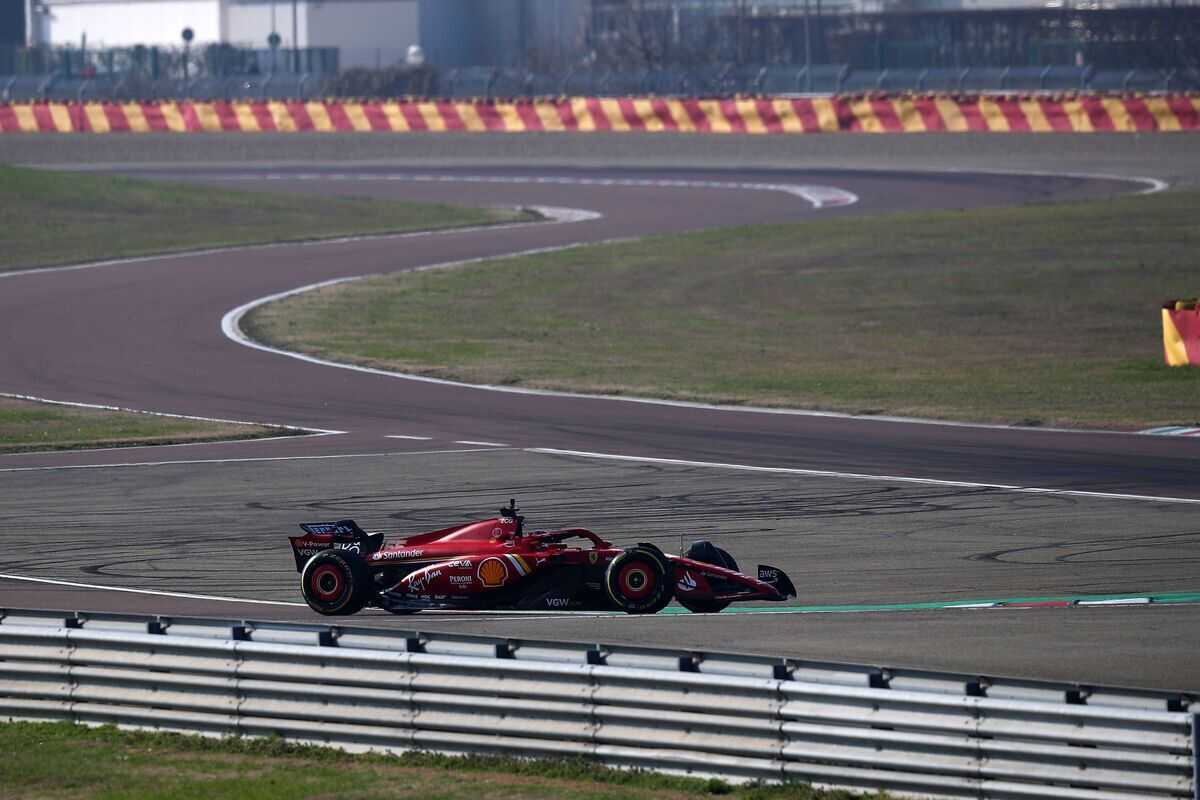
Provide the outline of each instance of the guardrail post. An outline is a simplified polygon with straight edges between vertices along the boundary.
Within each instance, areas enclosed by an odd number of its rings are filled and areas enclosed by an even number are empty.
[[[607,665],[607,660],[608,652],[599,645],[586,651],[586,662],[588,665],[599,666]]]
[[[1191,730],[1192,736],[1192,760],[1193,764],[1192,771],[1193,800],[1200,800],[1200,713],[1193,713],[1192,718]]]

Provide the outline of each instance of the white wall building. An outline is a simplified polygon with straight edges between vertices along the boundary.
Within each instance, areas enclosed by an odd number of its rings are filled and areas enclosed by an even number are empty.
[[[279,33],[281,48],[339,47],[341,67],[384,66],[402,62],[409,46],[420,43],[419,0],[211,0],[28,0],[28,43],[95,48],[145,46],[181,46],[183,28],[191,28],[194,33],[193,47],[221,42],[264,50],[271,32]]]

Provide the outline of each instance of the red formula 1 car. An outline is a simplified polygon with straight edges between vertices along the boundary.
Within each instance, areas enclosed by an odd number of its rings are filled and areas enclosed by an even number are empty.
[[[657,613],[674,598],[692,612],[718,612],[734,601],[783,601],[797,594],[789,578],[778,568],[759,564],[756,578],[740,573],[734,559],[725,551],[706,541],[697,542],[682,556],[667,555],[655,545],[643,543],[623,550],[583,528],[527,532],[512,500],[499,517],[413,536],[385,547],[382,534],[363,532],[352,520],[301,524],[304,536],[290,537],[304,598],[311,608],[324,615],[350,615],[370,605],[399,615],[429,609],[618,610],[633,614]],[[588,545],[564,543],[580,539]]]

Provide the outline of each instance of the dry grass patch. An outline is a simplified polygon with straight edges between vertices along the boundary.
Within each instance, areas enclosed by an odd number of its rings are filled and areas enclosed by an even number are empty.
[[[0,397],[0,453],[9,453],[187,443],[261,438],[269,436],[292,435],[299,432],[273,427],[192,420],[138,413],[102,410],[33,402]]]
[[[426,753],[352,755],[335,750],[291,745],[280,740],[214,739],[166,734],[124,732],[111,728],[87,728],[66,723],[45,724],[17,723],[0,726],[0,797],[49,799],[104,798],[178,800],[197,798],[250,798],[257,800],[411,798],[453,800],[476,800],[480,797],[502,797],[526,800],[572,797],[587,800],[676,800],[720,796],[744,800],[852,800],[860,795],[847,792],[816,791],[805,785],[731,787],[728,783],[607,769],[587,761],[532,761],[494,757],[452,757]]]
[[[176,183],[113,176],[0,167],[0,271],[215,247],[481,225],[533,218],[526,213],[500,209],[474,209],[442,204],[427,204],[327,195],[295,195],[254,191],[238,191],[195,183]]]
[[[1179,193],[1064,204],[840,219],[712,231],[501,260],[446,271],[402,274],[346,284],[261,307],[246,322],[251,334],[272,344],[344,361],[465,381],[583,391],[1002,423],[1125,428],[1200,422],[1200,370],[1163,367],[1159,307],[1164,298],[1200,293],[1200,193]]]

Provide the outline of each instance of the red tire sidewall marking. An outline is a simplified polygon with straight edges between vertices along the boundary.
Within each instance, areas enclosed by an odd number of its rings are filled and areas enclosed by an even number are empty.
[[[332,564],[322,564],[315,569],[310,578],[310,588],[314,596],[320,600],[328,602],[336,599],[342,592],[345,583],[340,569]],[[321,579],[328,575],[334,576],[335,582],[332,590],[326,592],[321,585]]]

